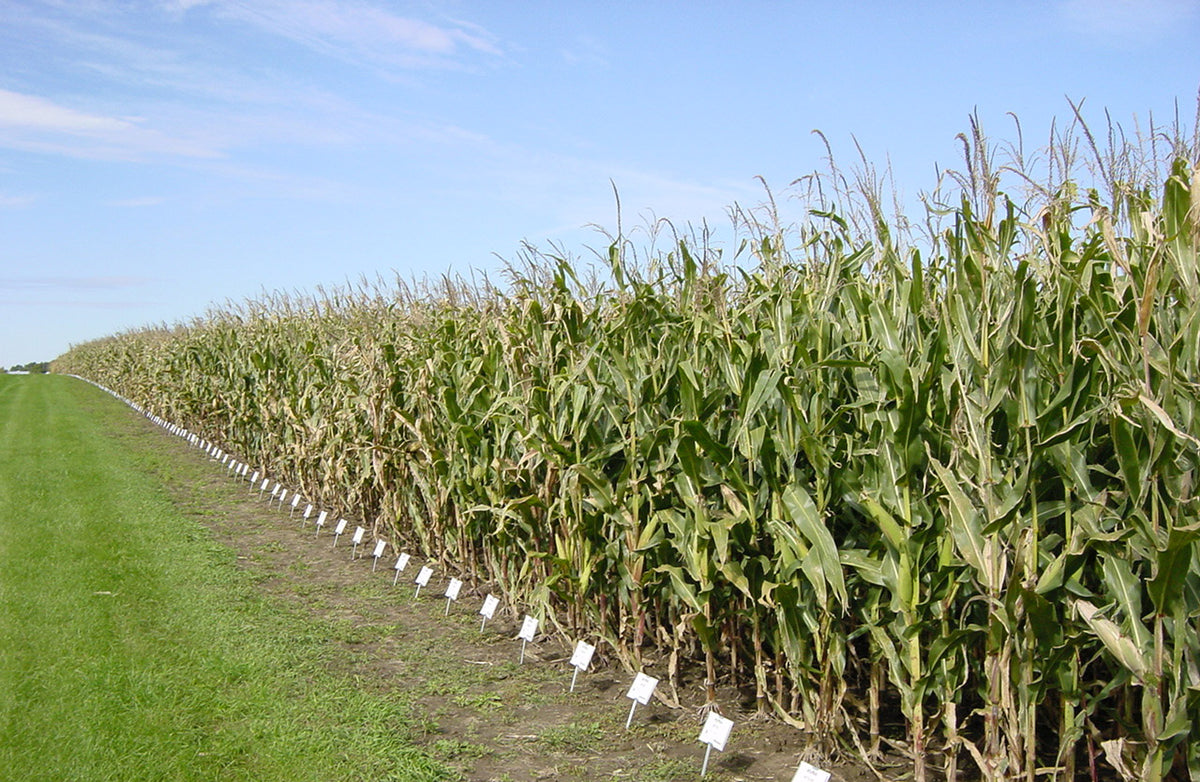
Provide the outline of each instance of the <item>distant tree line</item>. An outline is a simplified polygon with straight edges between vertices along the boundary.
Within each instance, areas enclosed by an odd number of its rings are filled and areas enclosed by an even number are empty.
[[[32,362],[22,365],[15,365],[6,370],[9,372],[25,372],[42,374],[49,373],[49,362]]]

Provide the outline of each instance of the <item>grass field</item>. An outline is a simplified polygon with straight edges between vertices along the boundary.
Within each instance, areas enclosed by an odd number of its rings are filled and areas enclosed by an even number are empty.
[[[161,438],[117,401],[80,382],[63,376],[0,376],[0,780],[221,780],[447,779],[456,775],[409,741],[414,717],[407,702],[364,691],[352,676],[332,673],[321,663],[329,632],[318,622],[262,597],[231,551],[216,544],[207,529],[178,512],[163,489]]]

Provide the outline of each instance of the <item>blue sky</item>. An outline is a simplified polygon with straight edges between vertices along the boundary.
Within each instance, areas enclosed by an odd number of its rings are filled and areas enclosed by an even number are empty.
[[[525,242],[585,256],[604,241],[588,224],[616,227],[612,182],[619,188],[625,227],[655,217],[725,225],[728,206],[762,203],[761,176],[786,205],[789,182],[825,166],[824,132],[840,162],[853,163],[858,142],[871,164],[890,167],[904,199],[934,186],[936,169],[958,165],[957,136],[974,110],[992,138],[1015,139],[1009,111],[1021,118],[1027,148],[1044,145],[1051,120],[1070,121],[1072,99],[1100,126],[1106,111],[1129,132],[1180,113],[1190,125],[1200,80],[1200,0],[1069,0],[986,2],[407,2],[376,0],[208,0],[28,2],[0,1],[0,366],[54,358],[73,344],[148,324],[184,322],[216,305],[279,290],[311,291],[367,276],[435,277],[481,270],[494,276]]]

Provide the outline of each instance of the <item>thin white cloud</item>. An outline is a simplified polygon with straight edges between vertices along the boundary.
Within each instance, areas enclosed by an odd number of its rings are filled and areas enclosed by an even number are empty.
[[[471,52],[498,56],[501,52],[493,35],[478,26],[459,22],[440,24],[399,16],[372,4],[350,0],[259,0],[251,3],[238,0],[210,0],[206,2],[176,2],[168,5],[175,10],[189,12],[202,9],[255,26],[268,33],[289,39],[314,50],[348,60],[406,68],[458,65],[460,58]]]
[[[185,139],[172,137],[154,129],[143,127],[141,119],[109,116],[81,111],[41,97],[0,89],[0,147],[88,158],[133,160],[154,156],[181,156],[191,158],[209,158],[219,156],[216,150]]]
[[[33,203],[37,200],[37,196],[27,195],[12,195],[0,193],[0,208],[17,208],[27,206]]]
[[[1085,36],[1096,38],[1105,43],[1127,47],[1149,44],[1191,27],[1193,36],[1197,31],[1196,26],[1200,19],[1200,0],[1063,0],[1058,10],[1071,29]]]
[[[124,199],[120,199],[106,202],[107,205],[116,207],[127,208],[137,208],[155,206],[165,203],[166,199],[162,197],[140,197]]]
[[[582,35],[576,37],[572,46],[560,50],[560,54],[565,62],[570,65],[589,66],[605,69],[610,67],[611,54],[606,46],[599,40],[591,36]]]
[[[616,231],[616,208],[612,188],[615,184],[619,194],[625,230],[640,229],[662,218],[672,221],[680,231],[707,220],[711,226],[727,223],[728,209],[737,202],[758,204],[764,195],[756,181],[699,181],[673,172],[632,165],[624,161],[563,154],[490,141],[463,148],[465,159],[471,159],[471,183],[453,182],[442,196],[470,201],[484,192],[502,208],[504,204],[523,204],[529,211],[543,214],[546,220],[529,234],[554,240],[592,233],[590,225],[599,224]]]
[[[39,309],[87,309],[114,310],[123,312],[161,304],[156,300],[91,301],[74,299],[35,300],[0,298],[0,306],[7,307],[23,307]]]
[[[0,89],[0,127],[9,127],[83,134],[104,134],[124,132],[134,127],[130,122],[115,118],[87,114],[57,105],[40,97],[21,94]]]
[[[79,276],[48,276],[0,277],[0,291],[53,291],[122,290],[140,287],[152,282],[151,278],[123,275],[94,276],[90,274]]]

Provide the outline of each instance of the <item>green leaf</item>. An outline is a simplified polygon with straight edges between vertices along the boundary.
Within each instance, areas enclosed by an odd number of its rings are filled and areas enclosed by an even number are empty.
[[[1150,642],[1151,636],[1149,631],[1142,622],[1142,608],[1141,581],[1133,572],[1128,561],[1115,553],[1103,557],[1104,590],[1105,594],[1114,598],[1118,606],[1126,618],[1126,625],[1132,634],[1134,643],[1140,648],[1145,648]]]
[[[1086,600],[1074,600],[1074,606],[1080,617],[1092,630],[1120,665],[1133,674],[1138,681],[1143,684],[1150,683],[1148,678],[1150,669],[1148,661],[1144,653],[1129,636],[1122,632],[1118,625],[1101,614],[1095,605]]]
[[[997,582],[989,555],[992,551],[982,533],[979,514],[965,494],[958,486],[956,477],[936,459],[931,457],[930,462],[939,478],[947,495],[951,535],[960,554],[976,572],[979,579],[987,591],[994,594],[999,591],[1000,586]]]
[[[1186,433],[1178,428],[1164,409],[1155,401],[1144,394],[1139,394],[1139,399],[1142,403],[1162,425],[1178,438],[1190,444],[1195,448],[1200,449],[1200,440]]]
[[[657,572],[664,572],[668,574],[672,583],[673,596],[682,601],[693,609],[698,612],[703,610],[701,602],[693,585],[688,580],[680,567],[669,565],[660,565],[653,570]]]
[[[1115,446],[1119,464],[1131,501],[1136,504],[1140,502],[1145,488],[1144,473],[1146,458],[1141,452],[1135,438],[1134,425],[1123,415],[1119,413],[1111,416],[1110,428],[1113,444]]]
[[[804,536],[816,555],[808,561],[809,567],[805,574],[814,586],[819,582],[827,583],[841,601],[843,609],[848,601],[847,594],[836,543],[821,517],[809,494],[798,484],[793,483],[783,490],[782,503],[788,522]]]
[[[741,566],[735,559],[718,564],[719,571],[725,576],[726,580],[741,592],[749,597],[754,598],[758,597],[753,592],[749,581],[745,575]]]
[[[902,529],[893,516],[873,497],[864,493],[859,499],[867,509],[871,517],[879,527],[890,547],[897,552],[907,545],[907,538]]]
[[[1169,534],[1166,548],[1157,552],[1155,575],[1147,584],[1147,590],[1158,614],[1164,616],[1174,613],[1174,606],[1183,593],[1184,587],[1191,570],[1195,549],[1195,542],[1200,536],[1200,523],[1187,526],[1172,528]]]

